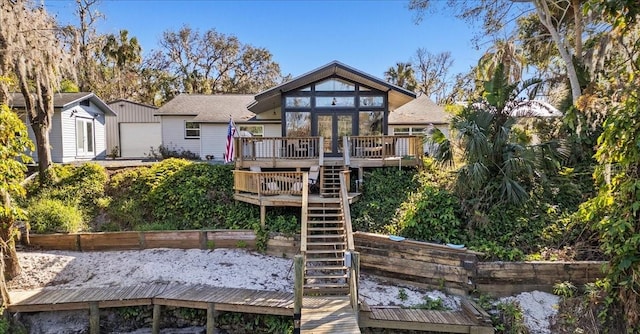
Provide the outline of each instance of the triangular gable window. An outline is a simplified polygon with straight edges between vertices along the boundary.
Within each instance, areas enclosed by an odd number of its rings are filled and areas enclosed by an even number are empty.
[[[316,91],[355,91],[355,85],[349,82],[339,79],[333,78],[318,83],[314,86]]]

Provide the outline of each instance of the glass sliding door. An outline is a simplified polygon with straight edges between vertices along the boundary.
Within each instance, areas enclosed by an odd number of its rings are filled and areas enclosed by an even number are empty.
[[[316,117],[316,123],[318,136],[324,137],[324,143],[323,150],[326,155],[332,156],[337,156],[343,152],[343,136],[350,136],[353,134],[354,120],[354,116],[351,114],[342,114],[333,112],[331,113],[319,113]]]

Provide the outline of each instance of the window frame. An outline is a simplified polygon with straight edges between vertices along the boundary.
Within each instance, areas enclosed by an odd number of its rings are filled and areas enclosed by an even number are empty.
[[[187,121],[185,119],[184,124],[184,139],[200,139],[201,133],[201,127],[199,122]],[[197,135],[193,134],[189,135],[189,131],[197,131]],[[188,127],[189,124],[193,124],[198,126],[196,127]]]

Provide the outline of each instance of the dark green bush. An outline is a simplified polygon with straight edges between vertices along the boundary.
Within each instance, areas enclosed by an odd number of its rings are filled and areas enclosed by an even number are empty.
[[[27,208],[28,212],[29,223],[32,231],[39,233],[54,233],[58,232],[73,233],[80,231],[85,227],[81,211],[73,204],[66,204],[62,201],[57,199],[51,199],[47,198],[33,201]]]
[[[390,167],[388,168],[377,168],[365,172],[364,179],[364,183],[359,190],[362,194],[361,198],[351,206],[351,210],[352,222],[354,230],[375,233],[382,233],[386,232],[385,227],[389,225],[395,216],[396,211],[407,198],[411,192],[417,188],[418,183],[415,177],[417,171],[414,169],[401,169]]]

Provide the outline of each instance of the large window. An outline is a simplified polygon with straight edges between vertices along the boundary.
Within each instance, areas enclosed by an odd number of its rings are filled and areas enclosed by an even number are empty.
[[[249,137],[263,137],[264,135],[264,126],[262,125],[241,125],[238,127],[240,132],[239,134],[240,136]]]
[[[422,135],[426,134],[427,129],[423,127],[395,127],[394,130],[394,135]]]
[[[318,91],[355,91],[355,85],[349,82],[339,79],[330,79],[317,83],[315,86],[315,90]]]
[[[306,137],[311,136],[311,112],[286,112],[286,137]]]
[[[286,101],[285,103],[287,108],[307,108],[311,107],[311,97],[286,97]]]
[[[192,122],[185,122],[185,139],[196,139],[200,138],[200,123]]]
[[[359,135],[364,136],[382,135],[382,130],[384,113],[381,111],[366,111],[362,112],[359,112]]]
[[[353,107],[355,106],[355,97],[316,97],[316,107]]]

